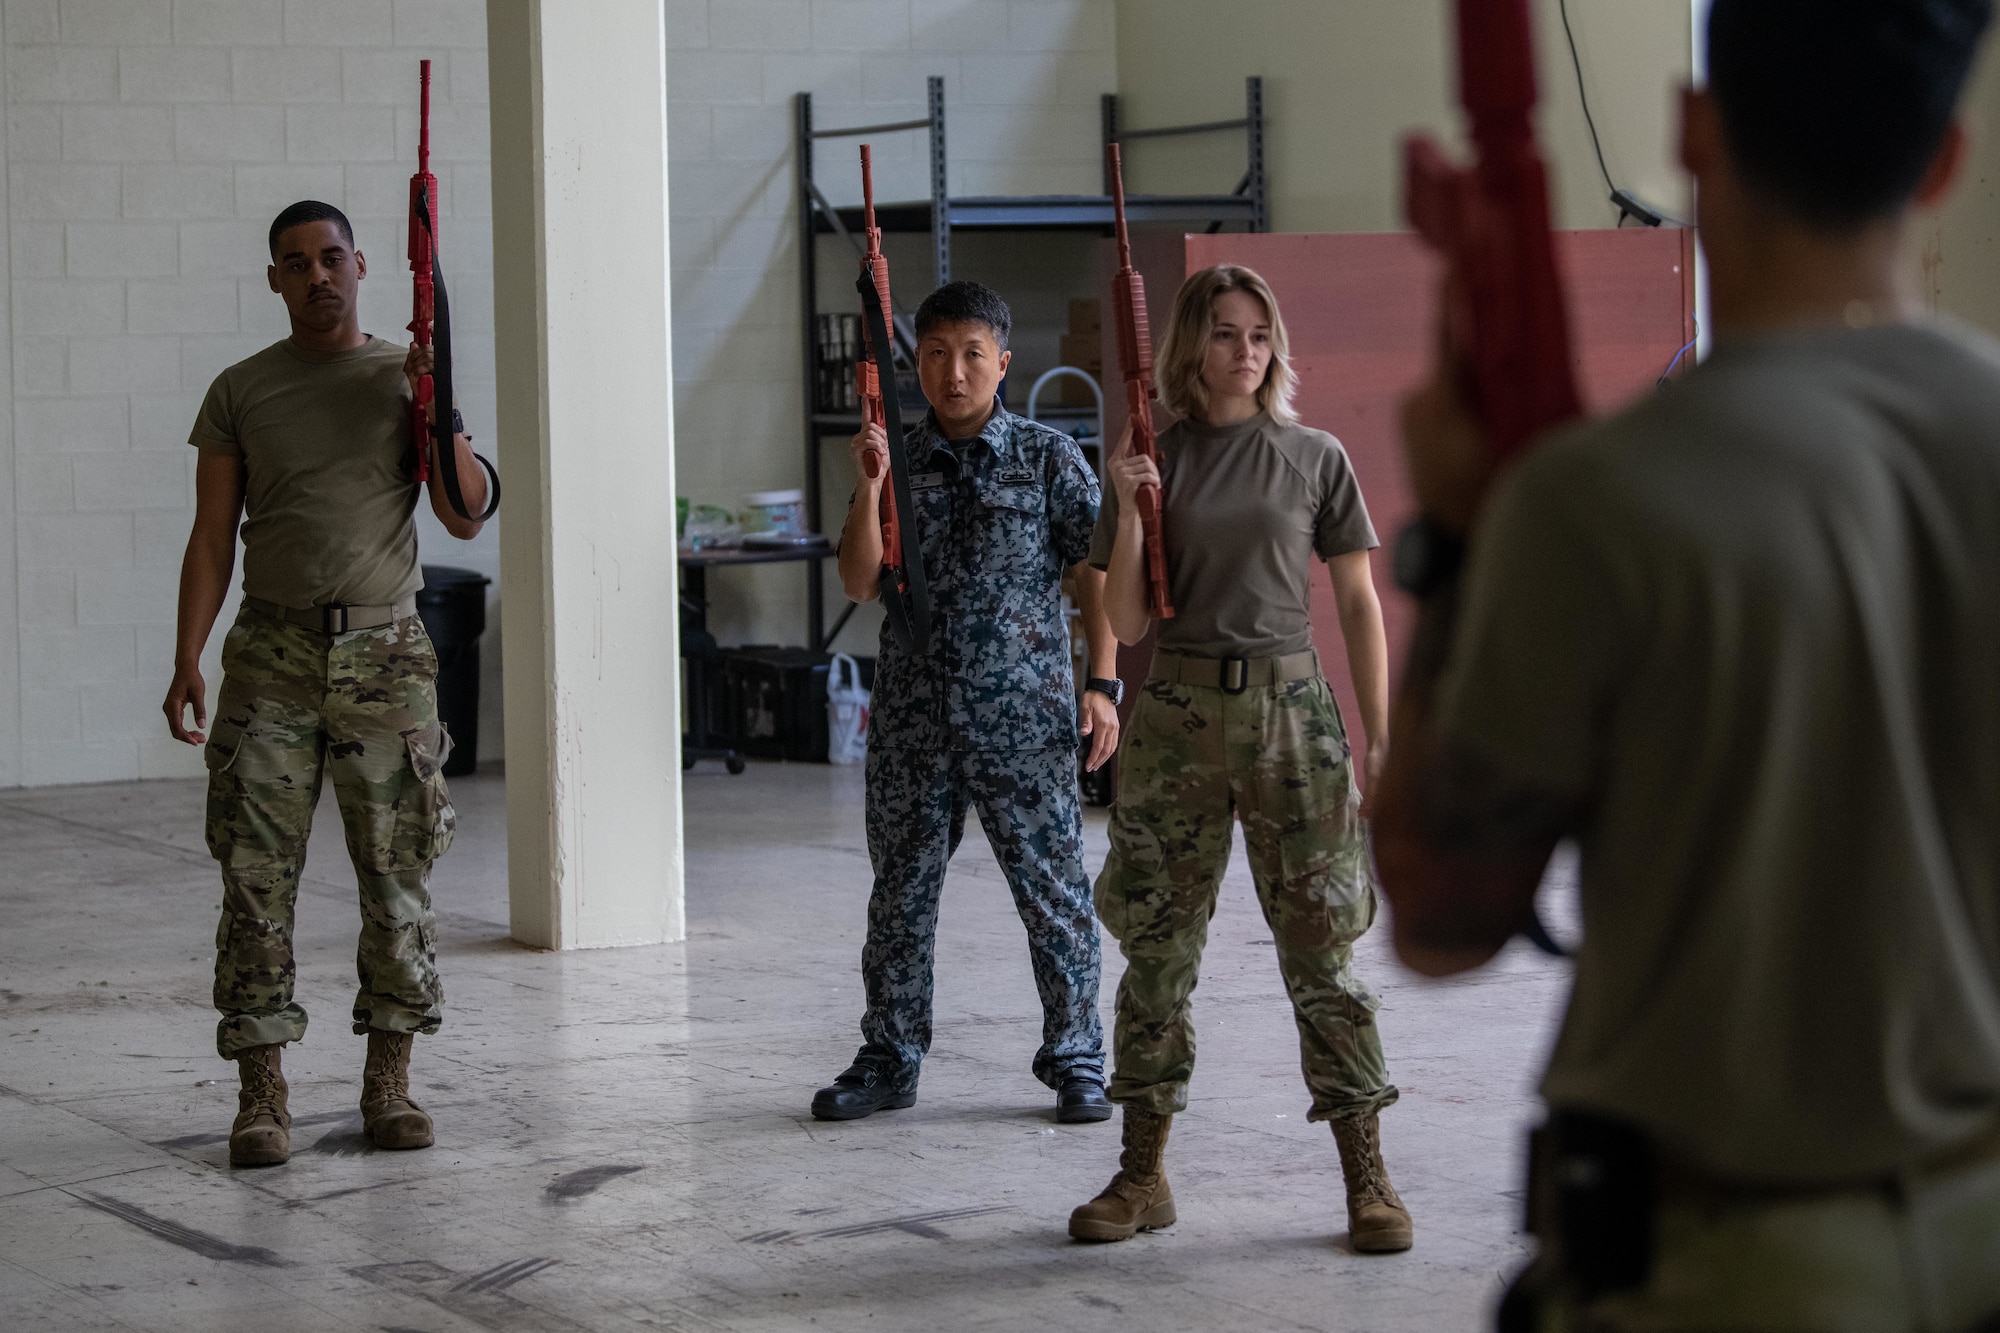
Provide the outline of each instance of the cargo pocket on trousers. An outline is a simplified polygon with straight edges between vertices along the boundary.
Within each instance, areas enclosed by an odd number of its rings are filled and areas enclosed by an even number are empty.
[[[234,799],[234,780],[230,775],[246,735],[243,727],[218,719],[210,729],[203,750],[203,760],[209,776],[204,825],[205,842],[212,856],[224,860],[236,841],[232,834],[231,816],[237,803]]]
[[[1368,841],[1356,820],[1348,828],[1312,827],[1295,831],[1279,839],[1282,883],[1291,908],[1311,918],[1300,923],[1310,933],[1316,933],[1322,921],[1328,933],[1327,943],[1336,947],[1356,941],[1374,922],[1377,905]]]
[[[234,763],[246,733],[242,727],[218,719],[210,729],[203,751],[205,765],[210,773],[219,773],[229,770]]]
[[[415,800],[406,815],[413,827],[409,831],[408,858],[418,865],[428,865],[447,851],[455,834],[455,814],[442,770],[453,746],[448,730],[441,722],[407,737],[408,754],[417,789]]]

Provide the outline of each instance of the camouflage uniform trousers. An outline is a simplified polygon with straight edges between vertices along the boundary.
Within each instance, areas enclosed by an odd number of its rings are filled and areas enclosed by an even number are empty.
[[[226,1060],[255,1045],[298,1041],[305,1033],[308,1015],[294,999],[293,923],[300,875],[324,775],[331,775],[359,888],[362,925],[357,957],[360,988],[353,1010],[354,1030],[434,1033],[440,1024],[442,990],[436,967],[428,868],[450,843],[456,820],[440,768],[449,746],[436,714],[436,657],[418,617],[331,637],[245,608],[225,638],[224,677],[205,754],[210,773],[206,825],[207,844],[221,866],[225,897],[218,931],[214,1003],[221,1013],[216,1046]]]
[[[967,809],[975,806],[1027,931],[1031,964],[1043,1011],[1043,1039],[1031,1066],[1036,1077],[1052,1088],[1071,1072],[1102,1078],[1103,1046],[1098,1007],[1101,952],[1081,850],[1081,813],[1073,748],[1010,752],[949,752],[870,746],[866,762],[866,830],[875,877],[862,962],[866,1003],[860,1056],[900,1079],[914,1080],[931,1043],[934,951],[940,897],[947,863],[961,842]]]
[[[1120,747],[1109,856],[1094,889],[1098,917],[1120,944],[1127,966],[1117,993],[1112,1100],[1169,1115],[1184,1110],[1196,1050],[1190,1002],[1231,843],[1233,814],[1242,820],[1256,891],[1277,948],[1277,961],[1293,1008],[1313,1121],[1367,1114],[1393,1104],[1375,1018],[1378,1000],[1352,973],[1352,946],[1376,918],[1377,898],[1343,724],[1325,680],[1316,677],[1237,692],[1150,679],[1142,689]]]

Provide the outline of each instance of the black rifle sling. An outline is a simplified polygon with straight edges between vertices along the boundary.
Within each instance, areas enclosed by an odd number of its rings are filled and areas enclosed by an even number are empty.
[[[916,512],[911,496],[908,461],[887,322],[873,278],[865,271],[856,283],[861,294],[870,344],[876,361],[884,414],[891,485],[896,505],[901,550],[890,553],[892,563],[902,572],[902,588],[886,568],[880,581],[889,627],[907,651],[917,652],[930,637],[931,601],[922,556],[921,540],[916,535]]]
[[[432,432],[436,461],[448,503],[460,517],[482,523],[496,512],[500,502],[500,483],[493,465],[482,456],[474,455],[488,475],[488,506],[478,515],[471,514],[465,502],[457,468],[455,441],[458,419],[455,403],[449,301],[438,255],[436,232],[422,191],[417,192],[420,223],[431,238],[434,295],[433,348],[434,352],[432,373],[434,394]]]

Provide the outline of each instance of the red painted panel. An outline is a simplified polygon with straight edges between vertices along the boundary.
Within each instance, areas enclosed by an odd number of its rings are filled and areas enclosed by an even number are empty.
[[[1353,462],[1378,533],[1386,544],[1414,514],[1400,456],[1399,401],[1428,370],[1433,353],[1436,262],[1431,252],[1409,233],[1301,235],[1233,233],[1135,239],[1135,261],[1146,276],[1156,346],[1167,320],[1174,282],[1206,266],[1228,262],[1254,268],[1270,283],[1282,307],[1300,386],[1296,404],[1304,422],[1339,436]],[[1580,383],[1590,410],[1601,413],[1649,389],[1693,332],[1691,232],[1634,228],[1560,233],[1557,253],[1568,287]],[[1359,723],[1327,577],[1323,568],[1315,575],[1314,638],[1351,729]],[[1414,620],[1414,605],[1392,585],[1385,547],[1372,560],[1390,637],[1392,669],[1399,670]],[[1142,678],[1151,649],[1121,652],[1121,675]],[[1108,283],[1116,258],[1099,258],[1108,313]],[[1115,346],[1106,341],[1106,374],[1114,375]],[[1123,421],[1106,423],[1114,438]]]

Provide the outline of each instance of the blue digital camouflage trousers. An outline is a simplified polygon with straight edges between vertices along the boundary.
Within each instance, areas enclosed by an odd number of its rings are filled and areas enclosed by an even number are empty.
[[[388,626],[330,636],[246,609],[225,638],[224,676],[205,753],[210,774],[205,836],[222,872],[224,901],[218,933],[214,996],[218,1053],[231,1060],[250,1047],[300,1040],[308,1017],[294,997],[293,927],[299,879],[324,777],[331,776],[359,889],[362,927],[356,957],[360,985],[353,1009],[354,1031],[436,1032],[443,993],[436,968],[429,870],[451,841],[456,819],[440,769],[448,747],[436,713],[436,657],[420,621],[414,614]]]
[[[1072,1072],[1102,1078],[1103,1044],[1098,1008],[1101,952],[1081,850],[1081,814],[1074,749],[973,753],[870,747],[866,763],[866,831],[874,875],[863,964],[866,1009],[860,1058],[912,1082],[931,1043],[934,951],[940,897],[947,863],[960,843],[968,809],[976,809],[1026,928],[1033,972],[1043,1011],[1043,1039],[1031,1066],[1036,1077],[1052,1088]]]

